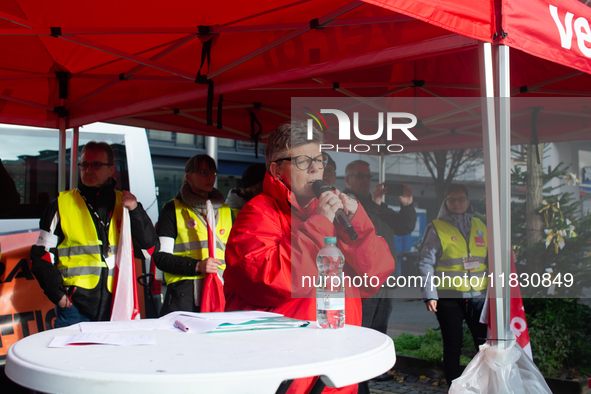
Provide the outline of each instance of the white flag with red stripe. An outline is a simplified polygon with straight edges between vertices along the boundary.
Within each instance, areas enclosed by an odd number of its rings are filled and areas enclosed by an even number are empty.
[[[133,250],[130,220],[128,208],[123,208],[123,215],[120,233],[120,237],[115,260],[115,271],[113,287],[113,297],[111,317],[111,321],[140,320],[139,304],[137,292],[135,264]]]

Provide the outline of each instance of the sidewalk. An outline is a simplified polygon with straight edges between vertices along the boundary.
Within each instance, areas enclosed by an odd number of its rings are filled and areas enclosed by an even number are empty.
[[[447,393],[449,388],[444,381],[427,377],[423,375],[419,376],[414,375],[395,370],[390,373],[394,376],[393,380],[385,382],[377,382],[371,381],[369,385],[370,391],[372,393],[378,394],[385,393],[408,394],[422,394]]]

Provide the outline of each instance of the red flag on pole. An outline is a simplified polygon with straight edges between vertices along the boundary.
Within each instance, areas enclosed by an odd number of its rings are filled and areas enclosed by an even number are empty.
[[[517,343],[518,343],[529,357],[533,360],[533,356],[532,352],[524,307],[519,285],[510,289],[511,293],[510,312],[510,329],[515,334]],[[516,273],[516,270],[513,251],[511,254],[511,273]]]
[[[510,328],[516,337],[516,341],[521,347],[532,361],[533,357],[524,308],[521,293],[520,286],[510,287]],[[493,320],[489,317],[492,310],[489,307],[489,299],[487,291],[487,296],[481,317],[480,322],[488,325],[489,331],[489,335],[491,330],[490,323]],[[513,252],[511,252],[511,273],[516,273],[515,260]]]
[[[133,250],[130,221],[128,208],[124,207],[119,242],[115,258],[115,271],[113,287],[113,296],[111,317],[111,321],[140,320],[139,304],[137,292],[135,264]]]
[[[225,308],[225,299],[223,289],[223,285],[216,272],[212,274],[205,274],[201,303],[201,312],[223,312]],[[216,222],[213,207],[210,200],[206,200],[206,218],[208,233],[208,243],[209,257],[216,258],[215,235]]]

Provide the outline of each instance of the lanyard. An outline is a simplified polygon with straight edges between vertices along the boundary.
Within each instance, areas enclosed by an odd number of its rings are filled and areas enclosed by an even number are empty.
[[[108,253],[110,249],[108,237],[109,237],[109,228],[111,221],[113,210],[110,211],[109,215],[109,219],[106,224],[103,222],[97,212],[82,193],[79,193],[84,200],[91,213],[97,218],[98,222],[102,225],[105,230],[106,242],[103,246],[102,250],[103,249],[102,253],[105,260],[108,256]]]

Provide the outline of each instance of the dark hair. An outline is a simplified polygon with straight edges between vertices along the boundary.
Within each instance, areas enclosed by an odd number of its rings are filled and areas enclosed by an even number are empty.
[[[242,175],[241,183],[243,188],[245,189],[255,185],[263,181],[265,177],[266,171],[266,165],[262,163],[256,163],[252,164],[245,169]]]
[[[115,154],[113,149],[110,145],[105,142],[90,141],[82,148],[81,152],[81,156],[88,150],[100,152],[104,152],[107,156],[107,161],[109,165],[115,165]]]
[[[335,172],[337,168],[336,163],[328,153],[324,152],[328,158],[327,165],[331,165],[335,168]]]
[[[447,198],[451,193],[458,192],[464,192],[464,193],[467,199],[469,197],[469,193],[468,188],[463,184],[453,183],[445,190],[444,194],[444,198]]]
[[[204,154],[200,154],[194,156],[188,160],[185,166],[185,173],[192,173],[198,170],[202,163],[206,163],[209,170],[217,171],[217,167],[215,162],[213,158],[208,155]]]

